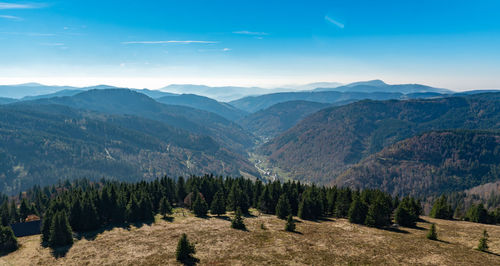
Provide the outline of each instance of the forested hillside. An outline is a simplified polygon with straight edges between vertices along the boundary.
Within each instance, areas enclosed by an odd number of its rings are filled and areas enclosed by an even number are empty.
[[[213,99],[206,97],[193,94],[182,94],[180,95],[165,96],[157,99],[156,100],[161,103],[167,104],[174,105],[186,106],[214,113],[220,115],[220,116],[232,121],[236,120],[246,115],[246,112],[238,109],[227,103],[217,101]]]
[[[361,101],[343,106],[324,109],[311,115],[286,132],[267,143],[262,147],[261,152],[268,155],[271,161],[279,167],[289,172],[291,177],[312,182],[331,183],[341,173],[364,158],[396,142],[430,130],[453,129],[500,129],[500,94],[496,93],[458,97],[399,101],[395,100],[385,101]]]
[[[239,125],[213,113],[184,106],[162,104],[141,93],[125,89],[102,89],[83,92],[71,97],[61,97],[46,99],[23,103],[24,104],[58,104],[80,109],[91,110],[109,114],[128,114],[146,118],[162,122],[174,127],[183,129],[196,134],[201,134],[211,136],[222,145],[242,154],[243,154],[245,149],[253,145],[255,139],[253,135],[246,132]]]
[[[287,130],[293,126],[304,117],[321,109],[330,106],[330,104],[321,103],[304,101],[291,101],[289,102],[279,103],[268,108],[249,115],[237,121],[243,128],[256,135],[266,138],[271,138]]]
[[[500,133],[496,132],[472,131],[458,130],[460,131],[444,131],[430,132],[398,142],[368,157],[342,174],[333,183],[340,185],[361,188],[378,188],[395,195],[405,195],[424,196],[440,194],[445,192],[460,191],[500,179]]]
[[[128,115],[107,115],[86,111],[79,111],[68,107],[53,105],[9,105],[0,107],[0,170],[1,175],[0,192],[15,193],[35,184],[46,185],[53,184],[59,180],[85,177],[95,179],[104,177],[121,180],[137,180],[165,175],[177,176],[213,172],[225,175],[234,175],[259,176],[257,170],[242,156],[230,151],[208,136],[192,134],[184,130],[175,128],[161,122]]]

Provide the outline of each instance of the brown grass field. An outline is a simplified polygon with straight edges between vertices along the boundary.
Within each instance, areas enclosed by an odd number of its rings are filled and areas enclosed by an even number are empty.
[[[397,231],[382,230],[351,224],[346,219],[331,219],[318,222],[297,220],[297,234],[284,231],[285,222],[269,215],[258,215],[245,218],[248,231],[230,229],[230,222],[227,218],[197,218],[177,208],[172,221],[166,221],[157,217],[155,224],[115,228],[86,235],[76,240],[73,246],[56,255],[51,249],[40,247],[40,235],[19,238],[20,249],[0,258],[0,265],[176,265],[175,252],[178,239],[182,233],[186,233],[190,241],[195,242],[197,252],[195,256],[201,265],[363,265],[371,264],[398,265],[500,265],[500,226],[486,225],[466,222],[441,220],[424,217],[427,222],[418,223],[419,229],[401,228]],[[487,229],[490,236],[490,254],[475,250],[483,229]],[[430,222],[436,223],[439,241],[432,241],[425,238],[427,230],[430,226]],[[266,229],[260,228],[263,223]]]

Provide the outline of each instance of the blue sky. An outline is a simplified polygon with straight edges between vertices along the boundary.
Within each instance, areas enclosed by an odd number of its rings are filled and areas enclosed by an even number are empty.
[[[157,88],[174,83],[258,86],[270,87],[324,81],[349,82],[379,78],[391,83],[419,83],[459,90],[500,88],[500,1],[493,0],[477,1],[444,0],[370,1],[271,1],[92,1],[7,1],[0,0],[0,84],[39,82],[48,84],[83,85],[108,84],[121,86]]]

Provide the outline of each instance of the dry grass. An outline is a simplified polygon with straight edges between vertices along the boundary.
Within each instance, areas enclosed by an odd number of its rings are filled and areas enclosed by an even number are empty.
[[[297,233],[290,233],[283,230],[285,222],[273,216],[263,215],[244,219],[249,231],[242,231],[230,229],[230,220],[212,217],[204,219],[194,217],[186,212],[186,216],[177,208],[173,221],[165,221],[158,218],[156,223],[139,227],[117,228],[78,240],[63,257],[56,258],[48,248],[42,248],[39,243],[40,236],[34,236],[19,238],[22,247],[17,251],[0,258],[0,265],[140,265],[177,264],[174,255],[177,242],[182,233],[187,233],[190,241],[196,243],[197,255],[202,265],[245,265],[282,264],[295,265],[375,264],[466,265],[500,265],[500,234],[500,227],[464,222],[437,220],[425,217],[429,222],[436,223],[440,241],[431,241],[424,238],[430,223],[418,223],[419,229],[401,228],[400,232],[376,229],[351,224],[344,219],[329,220],[318,222],[300,220],[297,224]],[[491,253],[485,253],[474,250],[484,228],[489,232]],[[262,222],[267,230],[260,229]]]

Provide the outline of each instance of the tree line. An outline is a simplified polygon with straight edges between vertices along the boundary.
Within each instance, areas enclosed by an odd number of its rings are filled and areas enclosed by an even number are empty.
[[[148,182],[144,181],[132,183],[104,180],[95,183],[85,179],[62,182],[56,185],[44,187],[36,186],[19,195],[19,206],[5,196],[0,197],[0,210],[1,220],[4,226],[17,221],[21,221],[31,214],[39,215],[42,219],[42,243],[52,247],[71,244],[73,233],[81,233],[98,229],[105,226],[120,225],[124,223],[139,223],[153,221],[156,214],[171,215],[173,207],[184,207],[189,209],[197,216],[206,216],[209,212],[213,215],[224,215],[229,211],[235,211],[239,216],[249,214],[249,209],[254,208],[262,213],[274,215],[281,219],[286,219],[289,229],[293,230],[292,216],[297,216],[302,219],[315,220],[331,217],[346,218],[353,223],[376,227],[382,227],[390,225],[394,222],[402,226],[414,227],[423,211],[421,201],[411,197],[398,198],[376,189],[366,189],[361,191],[348,188],[330,187],[311,185],[293,181],[284,182],[276,181],[267,183],[245,179],[206,175],[204,176],[192,176],[186,179],[182,177],[176,178],[164,177]],[[243,228],[239,219],[235,219],[235,227]],[[439,214],[433,217],[440,218]],[[431,214],[439,212],[434,210]]]

